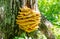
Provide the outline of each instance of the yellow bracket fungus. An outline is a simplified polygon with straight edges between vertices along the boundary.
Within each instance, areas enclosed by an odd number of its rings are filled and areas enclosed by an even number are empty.
[[[17,12],[20,14],[18,16],[17,14],[16,24],[18,24],[19,28],[29,33],[38,29],[39,28],[38,24],[40,23],[41,19],[41,14],[40,13],[33,10],[27,7],[23,7],[25,8],[20,8],[21,11]]]

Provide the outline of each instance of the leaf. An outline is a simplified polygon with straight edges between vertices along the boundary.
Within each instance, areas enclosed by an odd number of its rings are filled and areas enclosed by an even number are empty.
[[[25,39],[22,37],[14,37],[16,38],[12,38],[15,39]]]
[[[25,39],[21,37],[20,37],[17,39]]]

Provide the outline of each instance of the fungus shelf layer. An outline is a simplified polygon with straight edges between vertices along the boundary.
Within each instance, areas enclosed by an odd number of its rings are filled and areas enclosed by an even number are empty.
[[[23,7],[25,8],[20,8],[21,11],[19,11],[17,16],[16,23],[17,25],[18,23],[19,28],[29,33],[38,29],[39,28],[38,24],[40,23],[41,19],[41,15],[38,11],[37,13],[36,11],[31,9],[27,7]]]

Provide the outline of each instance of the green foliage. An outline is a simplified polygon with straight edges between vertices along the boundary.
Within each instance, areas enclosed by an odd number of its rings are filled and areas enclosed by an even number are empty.
[[[56,39],[60,39],[60,0],[39,0],[38,3],[40,12],[54,25],[53,32],[55,33]]]
[[[25,39],[21,37],[14,37],[16,38],[12,38],[15,39]]]
[[[46,15],[44,16],[55,25],[60,26],[60,0],[39,0],[39,4],[38,2],[39,6],[39,10],[43,13],[42,14]]]

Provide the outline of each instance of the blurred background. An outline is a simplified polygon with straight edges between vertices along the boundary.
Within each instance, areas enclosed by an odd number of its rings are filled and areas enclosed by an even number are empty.
[[[53,28],[54,26],[54,30],[53,30],[55,34],[56,38],[56,39],[60,39],[60,0],[39,0],[38,2],[40,13],[41,11],[43,15],[54,25]]]

